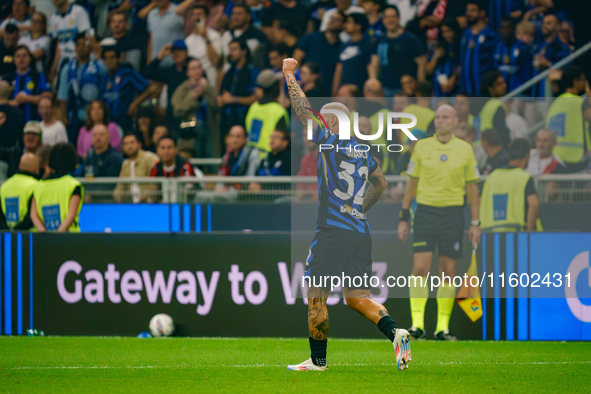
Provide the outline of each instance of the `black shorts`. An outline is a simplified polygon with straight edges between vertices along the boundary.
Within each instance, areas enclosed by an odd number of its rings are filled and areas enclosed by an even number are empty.
[[[457,259],[462,258],[462,243],[464,235],[464,216],[463,207],[459,206],[443,207],[435,207],[419,204],[414,215],[413,230],[413,252],[433,252],[437,245],[439,255]]]
[[[369,289],[369,279],[372,274],[372,246],[371,235],[343,229],[330,228],[328,229],[321,229],[316,232],[306,259],[306,275],[311,277],[313,283],[319,284],[321,279],[328,276],[351,277],[350,282],[343,282],[343,287],[359,289]],[[354,282],[354,277],[362,277],[367,276],[366,282],[368,286],[359,285],[359,279]],[[328,286],[320,287],[330,287],[330,281]]]

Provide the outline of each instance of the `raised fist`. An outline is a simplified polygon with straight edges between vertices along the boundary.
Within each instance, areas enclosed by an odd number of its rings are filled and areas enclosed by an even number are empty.
[[[297,61],[295,59],[291,58],[285,58],[287,59],[283,59],[283,66],[282,70],[284,74],[293,74],[297,65]]]

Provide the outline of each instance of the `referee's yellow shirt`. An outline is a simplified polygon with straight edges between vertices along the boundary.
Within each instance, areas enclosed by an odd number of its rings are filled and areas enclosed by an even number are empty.
[[[467,183],[479,183],[480,177],[478,166],[472,148],[470,144],[454,136],[446,143],[441,143],[435,136],[420,140],[416,143],[406,172],[409,177],[418,180],[416,199],[419,204],[437,207],[460,206],[464,205],[465,187]]]

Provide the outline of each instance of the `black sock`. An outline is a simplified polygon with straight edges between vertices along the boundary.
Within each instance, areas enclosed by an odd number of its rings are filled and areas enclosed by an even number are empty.
[[[378,328],[393,342],[396,334],[396,330],[397,326],[396,322],[389,316],[385,316],[381,318],[377,324]]]
[[[327,339],[323,340],[316,340],[310,337],[309,340],[311,352],[311,357],[314,364],[318,366],[326,366]]]

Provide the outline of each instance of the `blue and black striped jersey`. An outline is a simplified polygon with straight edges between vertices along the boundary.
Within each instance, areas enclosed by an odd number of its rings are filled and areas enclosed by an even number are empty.
[[[319,155],[318,166],[319,207],[316,228],[336,228],[345,229],[361,233],[371,233],[363,211],[363,198],[368,184],[368,176],[376,170],[379,165],[366,150],[368,146],[361,146],[353,139],[341,141],[340,137],[324,127],[316,127],[313,137],[313,142],[320,145],[321,150]]]

